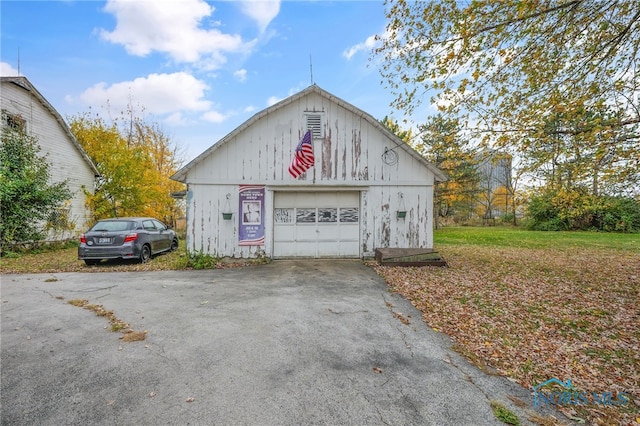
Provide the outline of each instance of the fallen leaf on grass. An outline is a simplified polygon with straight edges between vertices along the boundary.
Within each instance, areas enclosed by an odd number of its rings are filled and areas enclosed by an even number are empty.
[[[585,422],[585,420],[581,418],[576,416],[570,412],[561,409],[560,412],[565,415],[568,419],[576,422],[580,424],[584,424]]]
[[[423,319],[433,331],[445,333],[452,339],[459,352],[480,367],[490,365],[495,372],[516,381],[527,389],[553,377],[570,378],[582,392],[626,391],[630,402],[625,409],[614,407],[602,414],[598,413],[595,406],[587,406],[576,417],[592,424],[636,424],[640,394],[640,359],[637,341],[638,312],[637,307],[640,254],[623,253],[610,250],[579,248],[564,251],[539,249],[468,246],[445,246],[450,267],[446,269],[393,267],[370,265],[385,280],[392,290],[403,296],[421,311]],[[390,302],[387,306],[398,320]]]
[[[543,426],[555,426],[562,425],[565,423],[560,423],[556,417],[550,415],[548,416],[542,416],[532,411],[529,416],[528,420],[538,425]]]

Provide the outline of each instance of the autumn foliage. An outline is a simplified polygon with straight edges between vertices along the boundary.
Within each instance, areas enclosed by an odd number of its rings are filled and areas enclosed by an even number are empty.
[[[70,125],[73,133],[96,165],[101,175],[97,181],[95,194],[87,194],[87,202],[96,220],[109,217],[140,216],[148,216],[155,217],[172,226],[183,213],[180,206],[171,194],[184,188],[183,184],[169,179],[180,167],[177,151],[169,139],[156,124],[149,124],[135,118],[123,121],[123,125],[119,126],[117,121],[109,123],[97,116],[93,117],[88,114],[72,117]]]
[[[640,52],[640,3],[632,0],[564,1],[515,0],[462,2],[454,0],[424,1],[386,0],[387,30],[377,38],[379,44],[374,53],[384,82],[395,97],[391,105],[409,117],[418,116],[429,105],[441,114],[428,120],[424,128],[440,138],[440,143],[449,139],[454,147],[506,152],[520,164],[514,174],[520,183],[527,182],[534,193],[549,192],[557,199],[564,198],[563,193],[587,193],[606,205],[608,197],[637,197],[640,193],[640,117],[638,68]],[[463,181],[454,175],[442,190],[460,194]],[[512,185],[506,185],[514,202],[520,198]],[[460,158],[451,152],[448,159]],[[443,160],[440,167],[449,166]]]

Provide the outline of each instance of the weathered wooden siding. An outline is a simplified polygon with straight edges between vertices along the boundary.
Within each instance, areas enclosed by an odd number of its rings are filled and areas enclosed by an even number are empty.
[[[433,248],[433,232],[432,228],[433,198],[432,187],[406,186],[382,186],[378,185],[370,187],[363,195],[363,215],[367,223],[363,223],[362,231],[363,252],[364,256],[373,256],[375,248],[401,247],[422,248]],[[397,211],[406,211],[406,218],[398,218]]]
[[[46,157],[47,161],[51,166],[49,170],[51,182],[58,182],[68,180],[68,186],[72,194],[70,205],[71,217],[76,229],[70,231],[70,235],[58,235],[58,237],[70,237],[86,229],[89,221],[89,213],[85,206],[85,196],[83,192],[83,187],[92,192],[94,191],[94,172],[49,110],[44,107],[40,101],[27,90],[12,83],[3,82],[1,90],[1,108],[12,114],[19,115],[26,120],[27,132],[36,137],[41,148],[40,155]]]
[[[320,93],[311,92],[276,109],[269,109],[257,119],[245,123],[208,151],[189,167],[184,179],[189,189],[187,206],[188,227],[187,244],[190,251],[208,253],[216,256],[253,257],[260,255],[272,256],[273,242],[273,193],[279,191],[326,191],[339,190],[358,191],[360,195],[360,226],[361,256],[373,256],[375,248],[398,247],[431,248],[433,244],[432,218],[434,174],[422,160],[407,152],[356,109],[345,107]],[[265,247],[239,247],[238,242],[238,185],[245,183],[265,185]],[[322,137],[314,140],[315,165],[299,178],[294,180],[287,172],[294,150],[306,129],[305,114],[310,112],[323,113]],[[231,222],[221,219],[227,194],[230,194],[230,207],[235,214]],[[385,149],[394,150],[398,160],[394,163],[383,161]],[[402,208],[406,211],[406,218],[398,218],[396,212]]]
[[[400,148],[360,116],[316,94],[311,94],[264,117],[215,149],[208,158],[201,161],[189,172],[187,184],[239,182],[243,181],[268,184],[283,183],[292,185],[329,184],[392,182],[424,182],[432,179],[432,175],[421,162]],[[324,121],[323,138],[314,140],[315,166],[298,179],[292,178],[287,172],[294,150],[306,129],[303,119],[306,111],[323,111]],[[398,154],[398,162],[393,165],[384,164],[382,157],[385,148],[392,149]]]
[[[187,230],[186,241],[188,252],[202,253],[220,257],[250,258],[259,256],[266,252],[263,247],[253,246],[238,246],[239,225],[238,212],[238,185],[193,185],[187,193]],[[268,191],[265,197],[266,210],[265,215],[265,223],[271,223],[273,193]],[[233,213],[231,220],[224,220],[222,213],[227,211],[227,194],[229,198],[229,207]],[[265,235],[267,247],[271,246],[271,235]]]
[[[401,247],[426,248],[433,247],[432,216],[433,212],[433,197],[432,188],[423,186],[375,185],[360,188],[361,255],[369,257],[374,255],[375,248]],[[238,185],[194,185],[189,188],[187,200],[187,217],[189,218],[187,240],[187,247],[189,251],[209,254],[222,257],[227,256],[241,258],[249,258],[261,255],[272,256],[273,191],[293,189],[275,186],[266,188],[265,201],[265,219],[266,227],[264,247],[242,247],[238,245]],[[229,195],[229,205],[233,215],[232,220],[224,220],[222,214],[227,208],[227,195]],[[406,211],[406,218],[398,218],[397,210]],[[329,188],[316,186],[307,190],[332,190]]]

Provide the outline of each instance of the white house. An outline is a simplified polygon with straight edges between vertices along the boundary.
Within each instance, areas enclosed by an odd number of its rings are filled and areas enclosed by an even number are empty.
[[[263,256],[274,258],[291,257],[341,257],[360,258],[373,256],[376,248],[433,248],[433,198],[435,182],[445,180],[446,176],[388,130],[370,115],[313,84],[304,90],[256,114],[177,172],[172,178],[187,184],[187,250],[216,256],[249,258]],[[288,172],[298,144],[310,129],[315,162],[306,172],[296,178]]]
[[[49,239],[65,239],[73,237],[88,226],[90,219],[90,213],[86,207],[84,190],[94,193],[95,179],[99,174],[94,164],[73,135],[67,124],[55,109],[29,81],[25,76],[0,77],[0,99],[2,115],[2,126],[20,127],[28,134],[36,137],[41,149],[39,156],[45,156],[50,166],[49,170],[51,183],[67,180],[72,197],[60,212],[57,219],[64,222],[59,229],[51,232]]]

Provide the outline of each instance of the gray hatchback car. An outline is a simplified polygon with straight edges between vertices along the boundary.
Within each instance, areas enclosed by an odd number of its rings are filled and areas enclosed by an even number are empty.
[[[154,255],[162,252],[176,250],[178,246],[178,238],[175,232],[157,219],[146,217],[126,217],[100,220],[85,233],[81,235],[78,250],[78,259],[83,260],[88,265],[94,265],[105,259],[137,259],[142,263],[146,262]]]

